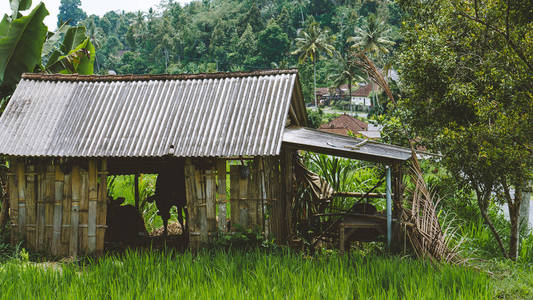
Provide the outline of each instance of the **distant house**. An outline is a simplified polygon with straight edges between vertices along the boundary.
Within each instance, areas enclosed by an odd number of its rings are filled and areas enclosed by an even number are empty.
[[[370,83],[359,87],[358,89],[353,92],[352,91],[351,104],[354,105],[358,105],[370,107],[372,105],[370,97],[370,93],[378,87],[374,83]]]
[[[368,129],[368,124],[347,114],[343,114],[326,124],[320,125],[319,130],[321,131],[339,134],[348,136],[348,132],[352,132],[353,134],[357,134],[360,132],[366,132]]]

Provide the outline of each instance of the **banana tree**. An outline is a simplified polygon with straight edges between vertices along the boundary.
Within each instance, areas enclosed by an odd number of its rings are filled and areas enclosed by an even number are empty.
[[[22,16],[19,12],[29,9],[31,5],[31,0],[10,0],[10,5],[13,11],[11,16],[5,15],[0,23],[0,99],[6,99],[14,90],[23,72],[67,73],[92,74],[95,54],[94,47],[86,35],[84,27],[62,27],[55,33],[49,33],[43,22],[44,18],[49,14],[44,4],[40,2],[27,16]],[[46,65],[42,65],[43,53],[47,61]],[[55,47],[63,35],[63,40],[59,47]]]

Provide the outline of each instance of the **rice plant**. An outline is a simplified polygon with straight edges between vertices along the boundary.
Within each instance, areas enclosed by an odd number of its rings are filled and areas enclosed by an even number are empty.
[[[80,264],[37,264],[10,262],[0,267],[0,299],[189,299],[385,299],[487,299],[491,297],[489,277],[485,274],[463,267],[447,265],[436,266],[424,261],[395,257],[366,257],[355,253],[350,256],[340,256],[334,253],[308,256],[286,250],[276,252],[252,251],[246,252],[213,250],[193,254],[189,252],[179,254],[172,252],[161,253],[128,251],[123,256],[109,256],[97,261]]]

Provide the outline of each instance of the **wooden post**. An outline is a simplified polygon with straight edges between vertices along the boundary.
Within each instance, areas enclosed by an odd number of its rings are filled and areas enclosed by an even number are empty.
[[[189,241],[191,248],[195,249],[199,249],[200,237],[200,233],[197,226],[197,209],[196,205],[198,204],[196,193],[196,188],[194,172],[195,173],[194,167],[190,158],[187,158],[185,162],[185,168],[184,166],[185,176],[186,190],[187,204],[189,215],[189,219],[187,220],[189,224]]]
[[[227,174],[226,169],[226,160],[222,159],[217,159],[217,167],[218,187],[217,192],[218,214],[218,227],[220,231],[227,231],[227,214],[226,205],[227,201],[226,188],[226,178]]]
[[[390,251],[391,246],[392,236],[392,205],[391,192],[392,194],[391,185],[392,187],[391,180],[391,168],[390,166],[386,166],[386,206],[387,228],[387,247]]]
[[[35,187],[36,183],[35,178],[35,169],[33,165],[27,165],[26,180],[26,194],[25,192],[26,200],[26,212],[27,216],[26,231],[26,240],[29,248],[35,251],[37,242],[36,227],[36,191]]]
[[[139,193],[139,173],[135,173],[134,178],[134,187],[135,207],[138,211],[139,209],[140,196]]]
[[[243,178],[241,172],[241,168],[245,168],[245,166],[239,166],[239,182],[238,180],[239,188],[238,200],[239,210],[239,223],[243,228],[248,229],[250,228],[250,216],[249,212],[250,208],[248,204],[248,200],[249,196],[248,194],[248,190],[249,174],[247,178]]]
[[[9,202],[10,209],[9,210],[9,214],[11,238],[11,243],[14,244],[18,241],[18,231],[19,233],[18,224],[18,219],[19,221],[18,212],[19,205],[18,202],[18,189],[17,182],[18,182],[16,174],[16,167],[18,164],[16,160],[10,160],[8,178]]]
[[[279,230],[276,237],[279,243],[286,243],[290,234],[291,224],[291,216],[290,211],[292,203],[293,197],[293,151],[282,149],[281,156],[281,176],[282,182],[281,187],[282,191],[279,203],[276,203],[274,212],[274,204],[273,207],[273,213],[278,222]]]
[[[36,250],[39,250],[43,251],[47,249],[45,243],[46,239],[45,234],[46,231],[45,226],[45,214],[46,200],[47,190],[48,186],[46,181],[47,177],[46,167],[48,162],[40,163],[38,167],[38,174],[37,178],[38,184],[37,200],[36,223],[37,227],[36,230],[37,237],[36,246]]]
[[[216,170],[207,170],[205,173],[205,188],[206,206],[207,228],[208,234],[215,234],[217,226],[216,221]]]
[[[399,162],[395,162],[393,165],[392,173],[393,179],[392,187],[393,195],[393,205],[392,216],[395,221],[392,225],[392,241],[391,250],[394,252],[400,252],[402,247],[402,240],[403,238],[401,230],[401,215],[403,208],[402,200],[403,188],[403,181],[402,164]]]
[[[64,175],[59,165],[55,165],[55,198],[53,217],[53,233],[51,249],[51,253],[54,255],[59,255],[61,252],[61,234],[62,212],[62,207],[64,195]]]
[[[78,252],[78,241],[79,215],[81,191],[81,178],[79,165],[75,164],[72,169],[72,200],[71,223],[70,239],[69,248],[69,255],[75,257],[77,256]]]
[[[96,248],[96,230],[97,208],[98,193],[97,178],[97,161],[93,159],[89,160],[88,167],[88,185],[89,189],[88,198],[88,218],[87,225],[88,223],[87,238],[87,249],[83,249],[88,253],[91,254],[95,252]]]
[[[208,236],[207,213],[207,208],[205,188],[205,173],[200,170],[195,170],[194,174],[196,191],[196,223],[198,227],[200,235],[200,244],[204,244],[208,242]]]
[[[97,214],[96,212],[96,248],[95,250],[97,255],[103,254],[104,249],[105,237],[105,233],[107,226],[107,189],[107,178],[108,172],[106,159],[101,159],[100,177],[100,181],[98,185]]]
[[[67,174],[64,174],[64,182],[63,195],[62,211],[61,234],[61,255],[69,255],[69,249],[70,229],[71,221],[72,199],[72,188],[71,173]]]
[[[230,209],[231,227],[231,231],[234,231],[236,224],[239,224],[239,213],[240,215],[239,208],[239,198],[240,194],[239,189],[240,188],[239,181],[240,174],[239,170],[239,166],[235,165],[231,165],[230,168]]]
[[[81,188],[80,192],[79,211],[79,238],[78,253],[83,254],[87,254],[88,246],[88,221],[89,199],[89,182],[88,170],[80,167]]]
[[[19,161],[17,165],[17,177],[18,185],[17,183],[18,191],[18,223],[19,234],[22,238],[25,236],[26,214],[26,204],[25,197],[26,188],[25,167],[25,161]]]
[[[41,249],[46,252],[50,252],[52,246],[53,234],[54,205],[55,203],[55,168],[52,161],[49,161],[46,167],[45,180],[44,187],[45,191],[44,198],[44,240],[42,245],[40,245]]]

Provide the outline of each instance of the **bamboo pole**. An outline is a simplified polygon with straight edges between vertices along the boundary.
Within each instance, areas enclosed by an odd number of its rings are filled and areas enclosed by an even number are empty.
[[[64,174],[64,180],[63,197],[62,210],[61,233],[61,255],[68,255],[69,251],[70,227],[71,222],[72,196],[72,186],[71,173],[67,174]]]
[[[134,191],[135,203],[135,207],[138,211],[139,209],[140,196],[139,193],[139,173],[135,173],[134,178]]]
[[[187,205],[189,213],[188,225],[189,229],[189,237],[190,247],[194,249],[198,249],[199,245],[199,234],[197,223],[197,206],[196,189],[194,171],[194,167],[190,158],[187,158],[185,162],[185,168],[184,166],[186,189]]]
[[[231,224],[231,231],[234,231],[235,225],[240,223],[239,217],[240,213],[239,196],[240,196],[239,187],[240,189],[239,180],[240,174],[239,170],[239,166],[231,165],[230,168],[230,208],[231,216],[230,214]]]
[[[18,227],[18,190],[16,172],[16,167],[18,164],[16,160],[11,160],[9,167],[10,167],[8,175],[9,204],[10,208],[9,212],[11,239],[11,243],[14,244],[17,242],[17,234],[19,230]]]
[[[108,171],[107,162],[106,158],[101,160],[100,177],[100,181],[98,185],[97,213],[96,222],[97,226],[96,237],[96,254],[99,255],[103,254],[105,241],[105,233],[107,226],[107,179]]]
[[[25,237],[26,213],[26,203],[25,199],[26,197],[25,193],[26,187],[26,181],[25,174],[24,170],[25,166],[23,161],[19,161],[17,164],[17,177],[18,185],[17,183],[18,191],[18,232],[21,237]]]
[[[37,242],[36,227],[36,194],[35,183],[36,185],[35,176],[35,170],[34,166],[30,164],[31,165],[27,165],[26,180],[26,212],[27,216],[26,231],[26,240],[29,248],[35,251]]]
[[[43,244],[41,245],[41,249],[46,252],[50,252],[52,246],[53,234],[53,221],[54,215],[55,193],[55,168],[51,160],[46,166],[45,180],[44,184],[45,186],[44,203],[44,231]]]
[[[38,186],[36,210],[36,231],[37,237],[36,246],[36,250],[45,250],[45,205],[47,189],[46,180],[46,163],[42,163],[39,165],[37,178]]]
[[[55,199],[53,219],[53,236],[52,240],[51,253],[54,255],[59,255],[61,252],[61,234],[62,210],[62,206],[64,194],[64,175],[58,164],[55,167]]]
[[[200,239],[200,244],[204,244],[208,242],[208,235],[207,208],[205,188],[205,173],[200,170],[195,170],[194,175],[195,173],[195,181],[196,193],[197,199],[196,197],[197,224],[199,225]]]
[[[79,165],[75,164],[72,169],[72,200],[71,223],[70,239],[69,248],[69,255],[76,257],[78,253],[78,246],[79,210],[80,201],[81,193],[81,181],[80,170]]]
[[[83,254],[88,254],[88,221],[89,199],[89,177],[88,170],[80,167],[81,188],[80,192],[79,211],[79,240],[78,253]]]
[[[216,170],[207,170],[205,173],[205,187],[206,207],[207,227],[208,235],[216,232],[217,225],[216,222]]]
[[[217,159],[217,167],[218,187],[217,192],[218,214],[218,227],[220,231],[227,231],[227,212],[226,205],[227,201],[226,188],[226,178],[227,174],[226,167],[226,160],[222,159]]]
[[[88,200],[88,234],[87,232],[88,244],[87,253],[93,254],[96,249],[96,230],[97,208],[98,193],[97,178],[97,163],[94,159],[89,161],[88,168],[88,185],[89,189]]]
[[[241,172],[239,171],[239,182],[238,180],[239,188],[238,200],[239,210],[239,224],[245,228],[250,230],[251,225],[249,212],[250,212],[249,202],[248,199],[250,198],[248,192],[249,180],[249,176],[245,178],[240,174]],[[245,166],[239,166],[242,168]]]

